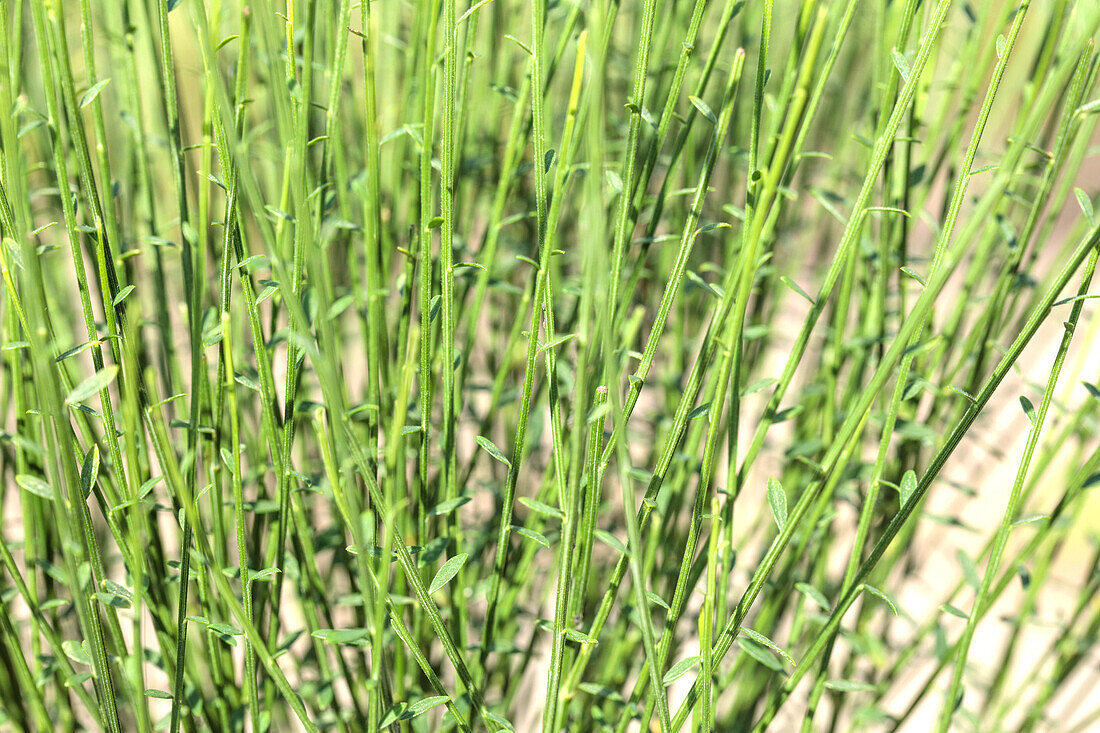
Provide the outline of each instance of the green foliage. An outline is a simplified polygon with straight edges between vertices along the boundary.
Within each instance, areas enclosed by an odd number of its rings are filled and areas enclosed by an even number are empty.
[[[1095,272],[1100,244],[1095,197],[1099,5],[1091,0],[959,2],[936,0],[446,1],[236,0],[29,0],[0,4],[0,597],[0,729],[129,731],[620,730],[846,730],[887,723],[921,730],[1091,728],[1100,718],[1094,699],[1067,713],[1060,703],[1086,679],[1100,621],[1100,551],[1084,551],[1100,469]],[[992,640],[975,675],[971,647],[980,623]]]

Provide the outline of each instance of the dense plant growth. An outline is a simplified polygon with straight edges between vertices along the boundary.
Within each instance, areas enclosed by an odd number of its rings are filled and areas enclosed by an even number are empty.
[[[1096,730],[1100,699],[1091,693],[1100,628],[1100,560],[1087,490],[1100,482],[1100,379],[1093,279],[1100,243],[1095,213],[1099,4],[1092,0],[376,0],[0,0],[0,329],[0,728],[14,730],[574,730]]]

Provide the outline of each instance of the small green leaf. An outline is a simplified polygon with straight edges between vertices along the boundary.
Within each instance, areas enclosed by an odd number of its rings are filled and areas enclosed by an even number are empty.
[[[620,692],[608,687],[593,683],[586,683],[578,684],[578,689],[592,696],[619,703],[625,702]]]
[[[86,646],[81,642],[73,640],[66,640],[62,642],[62,648],[65,654],[73,661],[79,664],[91,666],[91,660]]]
[[[808,597],[823,610],[827,611],[831,611],[831,607],[825,595],[819,590],[813,586],[803,582],[795,583],[795,588]]]
[[[507,34],[503,37],[512,41],[525,51],[529,56],[533,54],[531,50],[528,45],[521,41],[521,40],[510,34]]]
[[[110,78],[106,78],[101,80],[88,89],[81,97],[79,104],[80,108],[85,108],[95,100],[105,86],[110,82]]]
[[[240,270],[251,273],[270,267],[270,259],[267,255],[261,254],[257,254],[245,258],[241,260],[235,265],[233,269]]]
[[[144,694],[146,697],[158,699],[172,699],[173,695],[165,691],[150,688],[145,690]]]
[[[912,470],[907,470],[902,477],[899,489],[899,500],[903,506],[908,504],[909,500],[917,488],[918,484],[915,472]]]
[[[690,270],[686,273],[690,282],[704,291],[713,297],[717,298],[721,297],[717,290],[696,273]]]
[[[745,635],[757,642],[771,649],[778,654],[792,666],[796,666],[795,662],[789,654],[769,638],[749,628],[742,628],[741,632]]]
[[[961,395],[966,398],[969,402],[974,403],[976,402],[976,398],[968,392],[960,388],[953,385],[949,385],[949,389]]]
[[[143,482],[139,488],[138,493],[139,499],[146,497],[159,482],[163,480],[163,476],[155,476]]]
[[[788,516],[787,509],[787,498],[783,488],[779,481],[773,478],[769,478],[767,484],[767,500],[769,504],[774,518],[780,531],[782,531],[787,521]]]
[[[167,0],[167,11],[171,11],[178,6],[181,0]]]
[[[515,727],[511,722],[501,716],[491,712],[486,712],[484,716],[503,727],[506,730],[515,733]]]
[[[684,659],[672,666],[665,674],[662,679],[664,686],[668,686],[687,673],[700,662],[701,658],[698,654]]]
[[[407,703],[402,701],[394,704],[387,710],[383,717],[379,722],[379,729],[385,729],[398,721],[402,717],[408,707]]]
[[[98,477],[100,462],[98,447],[93,444],[91,448],[86,454],[81,466],[80,477],[83,496],[85,499],[89,496]]]
[[[311,635],[325,643],[334,644],[364,644],[368,640],[369,634],[368,630],[364,628],[346,628],[342,629],[319,629]]]
[[[902,399],[904,401],[908,401],[924,390],[928,389],[926,380],[918,379],[914,379],[905,390]]]
[[[551,349],[555,349],[562,344],[574,338],[576,335],[571,333],[559,336],[547,343],[542,343],[538,348],[538,352],[542,352]]]
[[[81,402],[98,393],[113,381],[119,370],[117,365],[110,365],[100,370],[76,386],[66,397],[65,404],[72,405]]]
[[[333,302],[331,306],[328,308],[325,316],[328,321],[338,317],[349,307],[354,303],[355,299],[354,295],[346,295]]]
[[[440,216],[436,216],[429,219],[426,226],[427,230],[432,230],[441,227],[444,222],[444,218]]]
[[[432,696],[411,702],[402,717],[402,719],[410,719],[420,715],[429,710],[439,705],[447,702],[449,698],[446,696]]]
[[[1001,59],[1004,55],[1006,49],[1007,41],[1006,37],[1002,34],[999,34],[996,39],[995,46],[996,44],[996,55],[998,59]]]
[[[53,500],[54,496],[53,488],[45,481],[37,477],[27,474],[20,474],[16,476],[16,483],[25,490],[42,498],[49,500]]]
[[[441,503],[432,508],[429,513],[434,516],[442,516],[450,513],[471,501],[472,497],[468,495],[462,495],[452,499]]]
[[[1096,227],[1096,222],[1094,209],[1090,198],[1088,194],[1080,188],[1075,188],[1074,192],[1078,202],[1088,222],[1090,227]]]
[[[953,605],[949,604],[944,604],[940,606],[940,610],[957,617],[965,620],[969,620],[969,615],[965,612]]]
[[[606,179],[613,192],[617,194],[621,193],[623,189],[623,182],[621,176],[616,171],[608,170],[605,173]]]
[[[702,226],[695,231],[694,236],[697,236],[701,234],[720,229],[727,229],[732,227],[728,222],[712,222]]]
[[[690,421],[703,416],[710,410],[711,403],[707,402],[694,408],[688,415],[688,421]]]
[[[105,605],[117,609],[129,608],[131,604],[129,600],[113,593],[104,591],[100,591],[93,594],[97,599]]]
[[[225,636],[238,636],[243,635],[243,631],[233,626],[223,623],[215,622],[209,624],[208,628],[217,634]]]
[[[449,559],[439,570],[431,582],[429,589],[429,593],[435,593],[441,589],[457,574],[468,559],[468,553],[463,553]]]
[[[604,402],[593,406],[586,417],[586,423],[592,423],[606,416],[610,410],[610,405],[608,402]]]
[[[786,276],[780,276],[779,280],[796,293],[808,301],[812,305],[816,304],[814,298],[811,296],[802,288],[790,278]]]
[[[772,420],[773,424],[778,424],[792,419],[803,412],[805,406],[802,404],[797,404],[790,407],[784,408],[776,412]]]
[[[908,82],[911,71],[908,60],[900,53],[895,48],[891,52],[892,59],[903,81]]]
[[[884,592],[874,587],[868,585],[864,585],[864,590],[869,593],[875,596],[887,604],[895,616],[899,615],[898,610],[893,600]]]
[[[646,596],[650,602],[663,608],[667,611],[671,612],[670,606],[657,594],[651,591],[646,591]]]
[[[836,206],[836,202],[844,201],[841,197],[831,192],[821,190],[816,188],[812,188],[811,193],[827,212],[843,225],[847,225],[847,219]]]
[[[550,549],[550,542],[545,536],[538,532],[520,526],[512,525],[512,531],[522,536],[532,540],[545,547]]]
[[[782,673],[784,672],[783,664],[768,647],[748,637],[740,636],[737,640],[738,645],[747,653],[757,661],[766,667],[774,671]]]
[[[977,592],[981,584],[981,580],[976,566],[972,558],[964,551],[961,548],[956,551],[956,558],[960,565],[965,582]]]
[[[1049,519],[1051,515],[1043,514],[1030,514],[1018,518],[1011,523],[1011,527],[1015,528],[1038,522],[1044,521]]]
[[[242,374],[237,374],[235,377],[235,381],[245,387],[259,394],[262,393],[261,386],[254,380],[250,377]]]
[[[125,300],[135,288],[135,285],[128,285],[117,293],[115,297],[112,300],[112,305],[117,306]]]
[[[577,643],[592,644],[598,644],[598,640],[596,638],[575,629],[564,629],[563,633],[566,638]]]
[[[560,519],[564,519],[564,512],[559,509],[532,498],[522,497],[517,500],[522,504],[535,512]]]
[[[1024,412],[1031,424],[1034,425],[1036,421],[1036,414],[1034,406],[1028,398],[1022,395],[1019,399]]]
[[[695,96],[689,96],[689,100],[694,107],[709,121],[713,124],[717,124],[718,120],[712,109],[709,107],[705,101]]]
[[[279,568],[269,567],[260,570],[254,573],[249,572],[249,580],[252,582],[265,582],[273,580],[277,574],[281,572]]]
[[[108,579],[104,579],[102,586],[104,590],[120,597],[128,601],[132,600],[132,592],[127,588]]]
[[[493,442],[481,435],[475,437],[476,442],[493,458],[510,468],[512,463]]]
[[[751,395],[761,391],[778,382],[778,380],[774,378],[764,378],[754,382],[746,387],[741,394],[742,397]]]
[[[602,542],[616,550],[622,554],[628,555],[629,551],[627,546],[617,537],[606,530],[598,529],[594,531],[594,536]]]
[[[901,272],[905,274],[911,278],[917,281],[920,285],[925,286],[926,284],[925,280],[909,267],[904,265],[903,267],[899,268]]]
[[[1086,389],[1093,398],[1100,400],[1100,388],[1090,383],[1086,382],[1082,382]]]

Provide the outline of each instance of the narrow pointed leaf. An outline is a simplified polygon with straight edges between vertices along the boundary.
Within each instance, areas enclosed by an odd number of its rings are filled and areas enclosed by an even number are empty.
[[[507,467],[511,467],[511,462],[493,442],[483,436],[478,435],[475,439],[478,444],[489,453],[492,458],[502,463]]]
[[[110,365],[100,370],[76,386],[66,397],[65,404],[72,405],[83,401],[98,393],[113,381],[118,372],[118,365]]]
[[[662,679],[663,685],[668,686],[687,673],[698,664],[701,658],[698,654],[686,658],[671,667],[665,674]]]
[[[769,478],[767,485],[767,500],[769,504],[774,518],[779,529],[782,530],[786,524],[788,515],[787,504],[787,498],[783,488],[779,481],[773,478]]]
[[[451,558],[438,570],[429,587],[429,593],[435,593],[441,589],[457,574],[468,559],[468,554],[464,553]]]

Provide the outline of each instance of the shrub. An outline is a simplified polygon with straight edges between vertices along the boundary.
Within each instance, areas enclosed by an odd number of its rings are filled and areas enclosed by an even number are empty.
[[[1097,725],[1100,700],[1080,693],[1097,643],[1099,575],[1088,493],[1100,476],[1094,275],[1100,243],[1094,212],[1098,4],[1090,0],[955,2],[948,0],[416,1],[15,0],[0,5],[0,229],[3,233],[0,641],[0,727],[22,730],[694,730],[1081,730]]]

